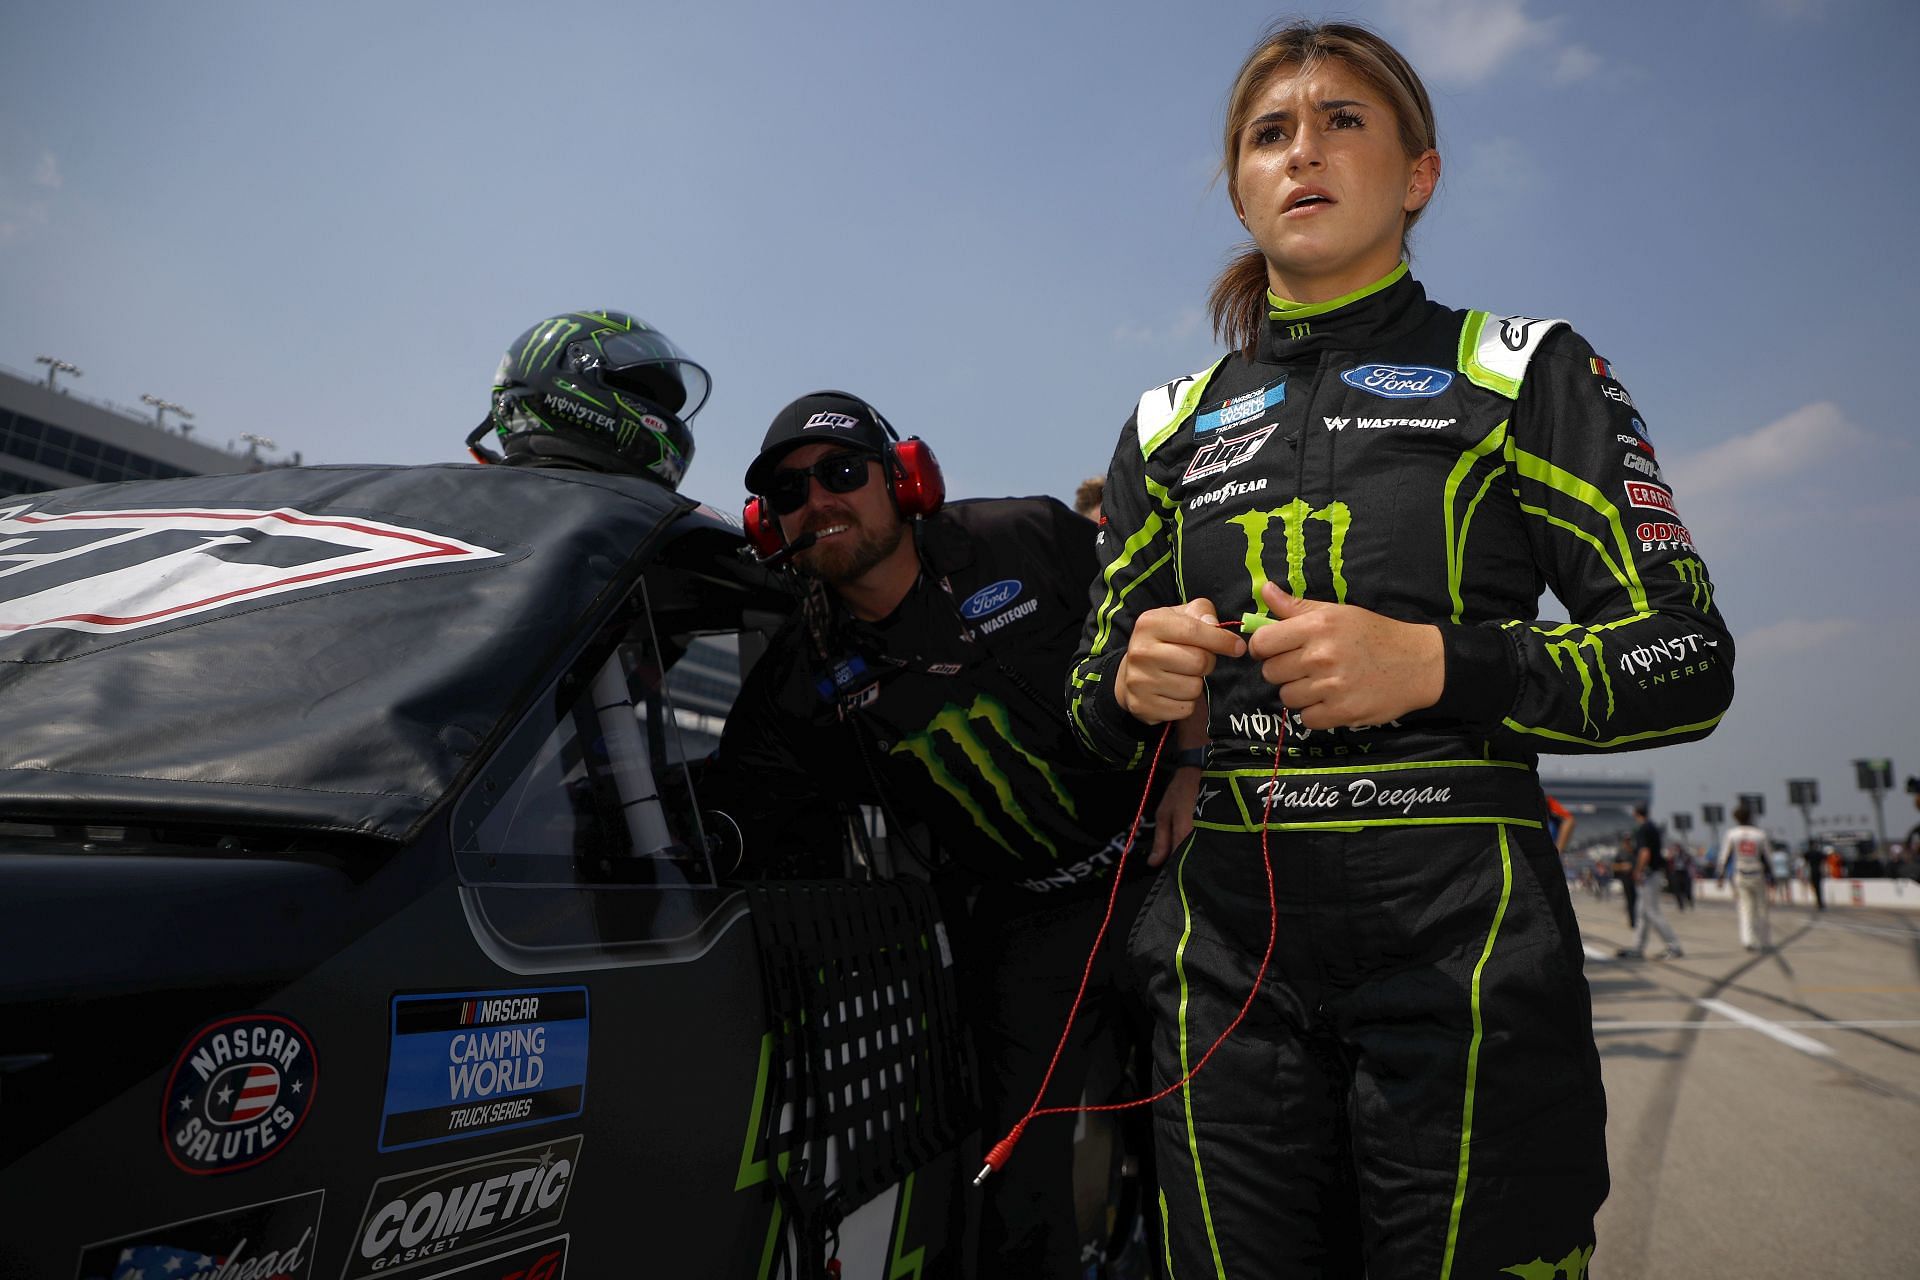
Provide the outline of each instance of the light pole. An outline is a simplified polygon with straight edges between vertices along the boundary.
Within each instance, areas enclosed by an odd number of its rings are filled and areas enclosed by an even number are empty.
[[[1725,807],[1716,803],[1702,803],[1701,808],[1702,819],[1710,829],[1712,846],[1717,849],[1720,843],[1719,827],[1725,820]]]
[[[1883,796],[1892,786],[1891,760],[1882,758],[1874,759],[1855,759],[1854,763],[1859,788],[1869,793],[1875,809],[1878,850],[1884,850],[1887,844],[1884,818]]]
[[[1812,849],[1810,809],[1819,803],[1818,779],[1788,779],[1789,803],[1799,807],[1803,815],[1803,822],[1806,832],[1806,849]]]
[[[76,377],[83,376],[83,371],[76,366],[66,361],[45,355],[36,355],[35,362],[45,364],[48,368],[46,385],[50,391],[55,390],[55,377],[57,373],[67,373]]]
[[[191,420],[195,415],[179,404],[165,400],[149,393],[143,393],[140,398],[142,402],[155,408],[155,427],[164,431],[164,414],[170,410],[182,419]],[[188,428],[182,427],[183,432]]]

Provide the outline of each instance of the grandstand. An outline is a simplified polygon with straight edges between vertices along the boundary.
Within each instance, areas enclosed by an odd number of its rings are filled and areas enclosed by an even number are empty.
[[[283,460],[264,457],[258,444],[246,449],[212,447],[191,438],[188,428],[161,428],[153,418],[61,388],[50,388],[45,382],[0,366],[0,498],[93,483],[259,470],[276,465],[299,465],[299,454]]]

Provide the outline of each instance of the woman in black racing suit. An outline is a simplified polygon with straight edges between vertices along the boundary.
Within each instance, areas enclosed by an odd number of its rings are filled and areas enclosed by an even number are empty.
[[[1430,100],[1402,55],[1364,27],[1299,24],[1271,33],[1243,64],[1230,96],[1224,159],[1232,201],[1254,244],[1214,285],[1214,322],[1232,352],[1208,369],[1147,392],[1122,434],[1107,480],[1103,569],[1069,688],[1071,719],[1092,749],[1115,761],[1137,760],[1162,725],[1206,703],[1212,742],[1193,836],[1159,878],[1131,939],[1155,1007],[1156,1088],[1179,1081],[1232,1021],[1255,984],[1269,937],[1266,829],[1278,918],[1271,963],[1243,1022],[1203,1071],[1157,1106],[1155,1128],[1173,1274],[1585,1277],[1607,1184],[1604,1099],[1578,936],[1535,769],[1537,753],[1611,751],[1688,741],[1708,734],[1730,702],[1733,647],[1636,407],[1605,361],[1563,322],[1442,308],[1406,273],[1405,238],[1441,171]],[[1543,585],[1568,606],[1573,622],[1536,620]]]

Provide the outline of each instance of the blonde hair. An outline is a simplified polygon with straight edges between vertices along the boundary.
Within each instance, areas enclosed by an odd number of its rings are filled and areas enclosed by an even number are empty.
[[[1437,130],[1430,98],[1416,70],[1388,41],[1366,27],[1349,23],[1311,23],[1297,20],[1271,28],[1243,62],[1229,93],[1224,132],[1222,169],[1234,194],[1242,136],[1252,116],[1256,95],[1284,68],[1307,74],[1329,60],[1338,60],[1383,97],[1396,118],[1401,146],[1410,159],[1437,148]],[[1209,293],[1209,312],[1215,337],[1234,349],[1251,353],[1266,315],[1267,263],[1259,247],[1250,240],[1239,247],[1214,282]],[[1407,214],[1401,249],[1406,253],[1408,235],[1423,210]]]

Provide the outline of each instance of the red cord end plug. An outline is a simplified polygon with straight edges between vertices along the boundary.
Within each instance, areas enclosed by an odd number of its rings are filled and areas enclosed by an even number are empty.
[[[973,1186],[982,1186],[990,1175],[1001,1170],[1010,1158],[1014,1148],[1023,1134],[1028,1121],[1023,1118],[1008,1135],[999,1142],[987,1153],[981,1170],[973,1181]]]

